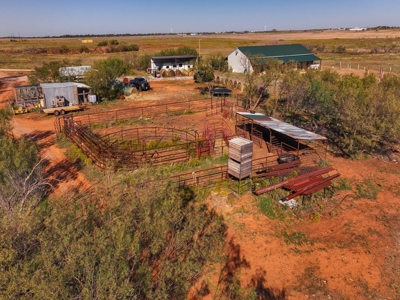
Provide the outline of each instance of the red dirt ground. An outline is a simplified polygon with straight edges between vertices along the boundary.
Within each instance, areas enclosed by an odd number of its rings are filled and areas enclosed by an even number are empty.
[[[327,154],[329,161],[353,187],[352,191],[341,192],[332,200],[320,205],[320,219],[303,213],[284,220],[271,220],[261,213],[257,205],[257,198],[249,194],[229,201],[227,195],[214,192],[207,200],[210,206],[223,216],[228,226],[228,230],[226,250],[227,260],[211,278],[204,278],[204,285],[208,285],[209,293],[192,289],[189,299],[213,299],[214,291],[223,287],[232,282],[231,274],[237,274],[243,285],[256,287],[261,299],[400,299],[400,214],[399,210],[400,176],[400,165],[375,159],[352,161]],[[53,123],[55,117],[34,113],[13,117],[14,132],[17,136],[24,135],[38,142],[41,147],[41,155],[49,159],[52,176],[61,180],[56,188],[56,193],[61,194],[72,186],[80,186],[88,184],[83,175],[79,173],[73,165],[69,164],[62,150],[55,145],[55,137]],[[134,99],[120,101],[123,106],[137,105],[190,97],[188,90],[198,94],[195,84],[189,82],[156,81],[151,83],[154,90],[149,93],[143,92]],[[158,119],[161,125],[202,128],[204,114],[193,114],[184,116]],[[376,200],[356,198],[356,184],[369,180],[381,188]],[[5,73],[1,81],[0,105],[4,105],[10,94],[13,85],[24,83],[26,78],[7,78]],[[303,236],[297,245],[295,238],[285,243],[285,236],[302,232]],[[92,111],[98,110],[94,106]]]

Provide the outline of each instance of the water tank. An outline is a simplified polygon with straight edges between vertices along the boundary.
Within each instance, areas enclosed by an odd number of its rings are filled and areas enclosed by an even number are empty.
[[[97,98],[95,94],[89,94],[88,97],[89,103],[94,104],[97,102]]]

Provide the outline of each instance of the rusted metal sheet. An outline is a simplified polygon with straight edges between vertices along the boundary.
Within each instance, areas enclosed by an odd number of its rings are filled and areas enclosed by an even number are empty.
[[[306,174],[300,175],[296,177],[285,180],[279,183],[262,188],[254,191],[254,193],[258,195],[277,189],[286,186],[284,185],[289,185],[296,182],[299,182],[308,178],[314,176],[322,175],[334,170],[332,167],[324,167],[326,168],[319,169]]]
[[[282,199],[283,201],[287,201],[301,195],[307,195],[312,194],[332,184],[332,180],[340,176],[340,173],[338,173],[325,178],[320,177],[316,177],[307,185],[305,185],[295,191],[295,192],[288,196]]]

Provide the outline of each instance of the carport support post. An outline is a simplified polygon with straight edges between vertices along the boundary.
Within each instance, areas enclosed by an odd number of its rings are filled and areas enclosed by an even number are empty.
[[[253,140],[253,126],[254,122],[252,118],[251,121],[251,131],[250,140]]]
[[[299,157],[299,152],[300,144],[298,140],[297,141],[297,154]]]

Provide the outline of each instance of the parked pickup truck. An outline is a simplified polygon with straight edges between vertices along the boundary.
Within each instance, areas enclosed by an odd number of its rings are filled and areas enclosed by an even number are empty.
[[[145,78],[141,77],[137,77],[129,81],[129,85],[132,87],[136,87],[136,89],[141,91],[144,90],[149,90],[151,88],[150,85]]]

